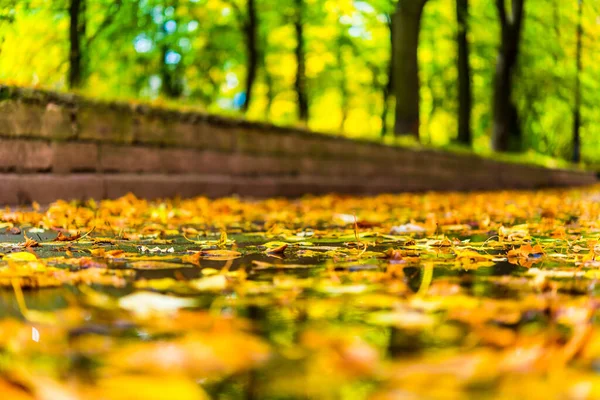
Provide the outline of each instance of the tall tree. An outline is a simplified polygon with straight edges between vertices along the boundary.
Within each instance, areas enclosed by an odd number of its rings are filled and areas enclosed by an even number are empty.
[[[267,42],[266,38],[261,40],[262,44],[261,48],[262,47],[259,60],[262,72],[263,72],[264,80],[267,89],[266,92],[266,97],[267,101],[265,106],[264,115],[265,119],[269,120],[271,113],[271,108],[276,95],[275,90],[275,86],[274,79],[268,68],[266,56],[267,48]]]
[[[258,20],[255,0],[247,0],[247,18],[244,25],[244,30],[246,41],[247,52],[246,69],[247,74],[246,79],[245,100],[242,109],[245,113],[248,110],[252,97],[253,88],[256,78],[259,59],[259,52],[257,40],[258,33]]]
[[[520,151],[522,146],[522,135],[518,111],[512,97],[513,79],[519,53],[519,47],[524,17],[524,6],[525,0],[512,0],[511,7],[507,7],[504,0],[495,0],[501,27],[501,41],[497,57],[494,87],[493,122],[492,148],[497,151]]]
[[[350,98],[350,92],[348,86],[348,75],[346,63],[344,56],[344,52],[345,48],[354,49],[351,38],[347,34],[347,29],[342,24],[338,23],[338,29],[339,33],[337,39],[335,47],[335,52],[337,64],[337,71],[339,75],[339,88],[341,100],[340,109],[341,107],[341,118],[339,128],[340,132],[344,132],[345,125],[349,114]]]
[[[309,108],[306,84],[306,64],[305,55],[304,24],[304,0],[294,0],[295,8],[294,23],[296,42],[295,53],[297,65],[295,84],[295,90],[297,95],[298,113],[298,117],[300,121],[307,122],[309,118]]]
[[[456,0],[456,10],[458,26],[457,36],[458,54],[458,79],[459,99],[458,122],[458,135],[457,139],[459,143],[470,146],[472,142],[471,127],[471,114],[472,104],[471,81],[471,73],[469,61],[469,44],[467,36],[468,30],[468,21],[469,15],[468,0]]]
[[[69,7],[69,17],[70,21],[69,36],[69,42],[70,46],[69,53],[69,61],[68,84],[69,88],[73,89],[80,88],[84,83],[88,72],[87,67],[88,52],[91,45],[107,27],[111,24],[121,8],[122,4],[122,0],[118,0],[112,1],[107,13],[93,34],[87,36],[87,21],[86,16],[87,0],[70,0]]]
[[[257,75],[258,68],[261,61],[259,52],[258,35],[259,24],[256,4],[256,0],[246,0],[246,8],[245,13],[235,0],[226,0],[226,3],[232,7],[235,12],[238,24],[244,37],[246,54],[246,77],[244,97],[244,101],[241,106],[242,112],[247,112],[252,99],[253,90]]]
[[[394,68],[393,78],[396,101],[395,124],[395,135],[409,134],[419,138],[419,93],[420,87],[418,69],[418,58],[417,54],[422,13],[427,0],[400,0],[397,4],[394,16],[394,32],[392,56],[392,61]]]
[[[171,26],[175,26],[175,31],[178,29],[179,21],[168,16],[165,9],[163,9],[162,21],[160,25],[161,38],[160,45],[160,65],[159,70],[162,82],[161,86],[161,90],[164,95],[169,98],[177,98],[181,96],[184,90],[184,85],[182,77],[182,66],[180,53],[174,51],[172,43],[175,40],[171,37],[177,33],[167,27]],[[171,7],[175,7],[179,4],[175,1]]]
[[[83,77],[83,49],[86,32],[86,20],[85,16],[86,0],[70,0],[69,12],[70,22],[69,39],[70,37],[69,63],[68,86],[72,89],[78,88],[82,85]]]
[[[580,77],[582,70],[582,41],[583,33],[582,20],[583,0],[578,0],[577,28],[576,37],[576,71],[575,94],[575,102],[573,114],[573,144],[572,161],[576,163],[580,162],[581,158],[581,140],[580,136],[581,120],[581,81]]]
[[[258,75],[257,79],[261,79],[265,86],[265,98],[266,102],[263,111],[264,120],[270,121],[272,117],[271,110],[278,94],[279,84],[277,69],[273,70],[272,59],[270,56],[279,52],[288,53],[287,42],[282,43],[276,40],[272,40],[272,31],[277,27],[288,24],[294,19],[286,19],[293,15],[293,7],[288,8],[288,13],[281,12],[281,7],[278,3],[263,1],[257,3],[258,25],[257,30],[258,52]],[[280,48],[283,44],[284,48]]]
[[[388,130],[387,121],[387,117],[389,109],[389,100],[391,95],[393,91],[393,80],[394,68],[392,60],[393,60],[393,56],[388,60],[387,73],[387,82],[383,89],[382,93],[383,107],[381,117],[381,135],[382,137],[386,136]],[[394,19],[387,13],[385,13],[386,22],[389,31],[390,49],[393,49],[394,35]]]

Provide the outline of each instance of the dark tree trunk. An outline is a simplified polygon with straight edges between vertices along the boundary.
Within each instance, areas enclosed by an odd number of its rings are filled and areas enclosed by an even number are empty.
[[[339,129],[343,133],[345,125],[348,115],[349,101],[349,93],[347,85],[347,74],[343,57],[343,46],[346,39],[341,35],[338,39],[336,54],[337,62],[340,75],[339,86],[340,90],[341,102],[341,115],[342,113]]]
[[[175,97],[173,90],[173,85],[171,73],[168,66],[166,62],[166,58],[168,53],[169,47],[165,44],[161,44],[161,62],[160,69],[161,81],[161,85],[160,89],[165,96],[170,98]]]
[[[582,19],[583,0],[578,0],[578,20],[577,24],[576,65],[575,103],[573,119],[573,146],[572,161],[578,164],[581,160],[581,140],[580,136],[581,120],[581,86],[580,77],[582,70],[582,38],[583,34]]]
[[[297,66],[295,85],[295,90],[297,95],[298,109],[298,117],[302,122],[307,122],[309,118],[309,109],[306,85],[306,79],[305,72],[306,68],[305,57],[305,49],[303,24],[304,0],[295,0],[296,12],[294,24],[296,36],[296,47],[295,51]]]
[[[89,58],[91,45],[99,36],[113,21],[122,6],[122,0],[113,0],[104,19],[99,24],[95,32],[88,32],[86,14],[87,0],[70,0],[69,5],[69,16],[70,20],[69,35],[69,68],[67,80],[69,88],[74,89],[82,87],[86,82],[89,72]]]
[[[167,38],[169,34],[166,28],[166,20],[161,27],[162,32],[164,36],[162,45],[161,46],[161,63],[160,70],[162,83],[161,86],[161,90],[164,95],[169,98],[177,98],[181,96],[184,89],[181,77],[181,61],[176,64],[167,64],[167,55],[170,51],[170,47]]]
[[[509,13],[505,5],[505,0],[496,0],[501,26],[501,43],[497,59],[494,85],[493,126],[492,148],[496,151],[520,151],[522,147],[522,136],[519,117],[517,108],[512,99],[512,83],[518,57],[524,10],[524,0],[513,0]]]
[[[245,112],[248,110],[252,97],[253,89],[256,78],[259,58],[259,52],[257,42],[258,21],[256,8],[255,4],[255,0],[247,0],[247,19],[244,26],[247,50],[247,70],[246,83],[245,100],[242,107],[242,111]]]
[[[388,68],[388,81],[384,87],[382,95],[383,99],[383,107],[381,115],[381,120],[382,124],[381,131],[381,136],[384,137],[387,135],[388,131],[387,117],[389,112],[390,95],[393,90],[393,80],[391,79],[392,69],[393,69],[391,61]]]
[[[421,17],[424,6],[427,0],[398,1],[394,19],[393,59],[394,69],[393,79],[396,102],[395,123],[395,135],[409,134],[419,138],[419,95],[418,54],[417,56]]]
[[[273,102],[275,97],[275,93],[274,80],[268,69],[266,56],[268,52],[268,41],[264,34],[260,34],[260,39],[259,66],[261,70],[264,75],[265,84],[267,89],[266,93],[267,103],[264,112],[265,118],[267,121],[270,117],[270,113]]]
[[[70,24],[69,36],[70,42],[68,84],[69,88],[74,89],[81,87],[83,82],[84,70],[83,61],[84,53],[83,45],[86,33],[85,0],[71,0],[69,8]]]
[[[179,66],[168,65],[165,61],[167,53],[169,49],[167,45],[163,45],[161,51],[162,60],[161,69],[161,77],[162,81],[161,90],[164,95],[169,98],[179,98],[182,94],[184,90],[183,83],[180,76],[181,72]]]
[[[394,71],[393,60],[394,56],[393,55],[394,27],[393,18],[386,14],[389,32],[390,46],[390,52],[391,56],[388,63],[387,76],[387,82],[383,89],[382,95],[383,99],[383,107],[381,117],[382,126],[381,129],[381,136],[384,137],[387,135],[388,131],[387,121],[387,117],[389,110],[389,98],[392,93],[393,89],[393,75]]]
[[[265,106],[265,119],[269,119],[271,114],[271,110],[274,99],[275,98],[274,85],[273,79],[270,73],[265,71],[265,82],[267,89],[266,98],[267,96],[267,102]]]
[[[472,100],[471,87],[471,74],[469,60],[469,45],[467,36],[468,30],[468,0],[456,0],[456,5],[458,28],[457,40],[458,46],[458,75],[459,97],[458,126],[458,135],[457,139],[459,143],[466,145],[470,147],[472,143],[471,129],[470,125],[471,117]]]

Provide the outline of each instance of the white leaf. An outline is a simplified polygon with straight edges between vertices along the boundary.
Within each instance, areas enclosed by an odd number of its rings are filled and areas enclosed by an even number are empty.
[[[168,313],[176,311],[181,308],[192,307],[196,305],[196,300],[187,298],[182,298],[150,292],[141,291],[143,292],[136,292],[119,299],[118,303],[120,307],[138,315],[144,317],[156,313]]]
[[[406,224],[398,226],[393,226],[391,229],[390,234],[394,235],[395,234],[416,233],[426,232],[426,229],[419,225],[408,223],[410,224]]]

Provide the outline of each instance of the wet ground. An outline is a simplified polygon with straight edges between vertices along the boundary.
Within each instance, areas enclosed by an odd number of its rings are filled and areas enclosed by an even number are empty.
[[[214,201],[148,203],[131,197],[100,204],[57,204],[42,212],[6,210],[0,217],[6,233],[0,235],[0,330],[0,387],[24,398],[139,398],[216,398],[323,399],[400,398],[594,398],[600,390],[596,376],[600,350],[596,344],[598,296],[596,251],[600,232],[597,187],[581,191],[513,192],[478,194],[435,194],[351,198],[331,197],[251,202],[229,199]]]

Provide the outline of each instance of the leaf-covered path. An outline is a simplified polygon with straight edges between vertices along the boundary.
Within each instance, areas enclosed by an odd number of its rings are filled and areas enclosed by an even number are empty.
[[[0,389],[12,399],[100,398],[104,399],[291,398],[347,399],[370,398],[600,398],[600,379],[596,373],[600,359],[597,284],[600,273],[600,187],[562,191],[383,195],[365,198],[328,196],[289,200],[245,201],[233,198],[150,202],[129,196],[113,201],[74,203],[57,202],[44,209],[0,210]]]

